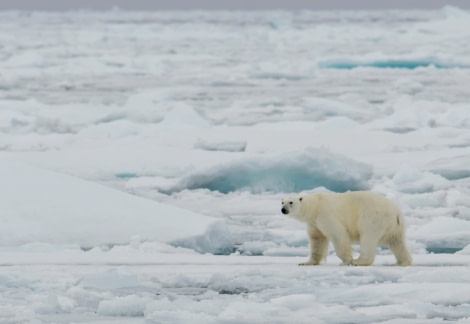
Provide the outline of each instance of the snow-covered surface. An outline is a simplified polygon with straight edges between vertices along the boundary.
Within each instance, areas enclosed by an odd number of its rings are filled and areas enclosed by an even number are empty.
[[[0,207],[3,225],[0,230],[0,244],[6,246],[16,246],[33,242],[67,245],[75,244],[84,249],[99,246],[110,246],[128,244],[134,240],[147,241],[157,241],[199,250],[203,241],[208,247],[201,252],[231,251],[233,245],[228,234],[225,240],[221,240],[219,236],[229,233],[220,220],[202,215],[183,209],[155,202],[69,176],[14,163],[3,161],[0,170],[0,176],[3,181],[0,185]]]
[[[470,13],[448,6],[439,11],[347,12],[127,12],[123,11],[51,13],[0,12],[0,274],[0,323],[433,323],[470,321],[470,147],[469,61]],[[370,189],[386,195],[402,208],[407,222],[408,243],[416,265],[410,268],[390,267],[395,261],[389,250],[380,248],[375,265],[367,268],[343,267],[331,248],[327,263],[317,267],[297,267],[308,256],[308,240],[303,225],[280,215],[280,197],[290,192],[340,191]]]

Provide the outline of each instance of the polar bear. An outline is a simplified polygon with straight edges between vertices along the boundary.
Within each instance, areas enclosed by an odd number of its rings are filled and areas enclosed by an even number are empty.
[[[317,265],[327,256],[329,241],[333,243],[337,256],[343,261],[341,265],[349,265],[368,266],[374,262],[378,245],[388,246],[394,254],[397,260],[396,265],[407,266],[412,265],[412,258],[405,243],[405,223],[400,209],[390,200],[376,193],[368,191],[355,191],[343,193],[319,193],[304,195],[294,195],[283,198],[281,212],[300,221],[307,223],[307,228],[310,244],[311,253],[308,261],[299,265]],[[352,259],[352,242],[360,242],[360,256],[356,259]]]

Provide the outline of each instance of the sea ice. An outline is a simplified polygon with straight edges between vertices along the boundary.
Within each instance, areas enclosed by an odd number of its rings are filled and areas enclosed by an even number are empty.
[[[143,240],[156,240],[177,245],[177,241],[189,248],[194,248],[202,253],[230,249],[232,245],[228,236],[224,235],[225,241],[217,239],[224,230],[224,226],[219,220],[192,212],[133,196],[73,177],[3,160],[1,164],[0,173],[4,180],[0,187],[2,199],[0,203],[3,211],[4,226],[2,226],[0,242],[4,245],[19,245],[31,242],[40,242],[56,244],[76,244],[86,248],[103,245],[128,244],[136,234]],[[113,224],[112,230],[108,229]],[[215,231],[212,226],[217,226]]]
[[[337,192],[366,189],[369,187],[368,182],[373,172],[369,166],[321,149],[308,149],[298,152],[290,152],[274,155],[251,156],[205,170],[197,171],[185,177],[172,187],[159,189],[163,192],[170,193],[187,189],[193,190],[203,188],[224,193],[240,190],[247,190],[253,193],[270,192],[297,192],[318,187],[324,187]]]
[[[469,91],[469,12],[448,6],[442,10],[370,11],[137,12],[124,10],[63,12],[0,12],[0,264],[0,323],[268,323],[468,323],[470,316],[470,254]],[[342,267],[331,246],[327,262],[317,267],[297,267],[308,257],[309,249],[305,226],[280,214],[280,198],[287,192],[345,191],[368,188],[386,195],[403,209],[407,226],[407,241],[414,258],[414,267],[389,267],[395,260],[389,249],[379,248],[373,267]]]

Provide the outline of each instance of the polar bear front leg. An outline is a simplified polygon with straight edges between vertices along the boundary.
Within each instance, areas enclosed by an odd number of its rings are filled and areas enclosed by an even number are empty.
[[[346,230],[344,228],[342,233],[339,232],[335,234],[332,238],[332,242],[335,248],[335,251],[337,255],[342,261],[341,266],[348,266],[353,264],[352,252],[352,248],[350,240]]]
[[[358,259],[353,260],[353,264],[357,266],[371,266],[375,259],[380,237],[382,234],[376,230],[371,232],[360,237],[360,254]]]
[[[306,262],[298,264],[301,266],[318,265],[324,258],[325,260],[328,250],[329,242],[328,238],[321,233],[318,229],[312,226],[308,226],[308,230],[307,230],[309,238],[310,244],[310,259]]]
[[[334,246],[336,254],[342,261],[341,265],[344,266],[348,265],[352,265],[352,247],[350,237],[348,232],[342,224],[332,217],[322,217],[323,215],[317,216],[317,227],[324,235],[330,239]]]

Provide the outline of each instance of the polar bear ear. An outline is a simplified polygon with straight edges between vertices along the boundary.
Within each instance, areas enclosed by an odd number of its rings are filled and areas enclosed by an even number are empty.
[[[303,197],[300,197],[299,201],[302,201]]]

